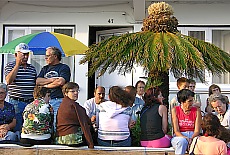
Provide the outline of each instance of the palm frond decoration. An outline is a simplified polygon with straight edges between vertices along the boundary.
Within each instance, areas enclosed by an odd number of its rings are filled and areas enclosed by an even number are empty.
[[[182,34],[177,30],[178,20],[173,15],[173,10],[171,6],[164,2],[160,2],[151,4],[148,9],[149,13],[149,16],[143,20],[143,26],[141,32],[125,34],[118,36],[114,36],[97,44],[92,45],[86,52],[86,54],[79,63],[82,64],[89,62],[91,63],[88,74],[90,76],[97,71],[99,72],[98,77],[103,75],[107,71],[111,73],[118,69],[120,74],[130,73],[134,65],[142,66],[148,76],[148,86],[165,85],[167,90],[169,89],[168,85],[169,81],[168,77],[163,75],[169,75],[170,71],[175,78],[186,76],[190,78],[198,78],[203,82],[205,82],[204,71],[207,70],[214,74],[218,74],[230,71],[230,54],[229,54],[213,44],[188,36]],[[168,92],[162,94],[167,98]]]

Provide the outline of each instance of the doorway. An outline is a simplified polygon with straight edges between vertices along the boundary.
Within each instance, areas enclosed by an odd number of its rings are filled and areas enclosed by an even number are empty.
[[[111,36],[117,35],[121,35],[121,34],[129,32],[133,32],[133,26],[123,26],[111,27],[107,27],[99,26],[101,27],[95,26],[90,26],[89,29],[89,46],[93,44],[98,43],[98,42],[106,39],[110,37]],[[105,81],[106,80],[96,78],[95,73],[93,76],[89,77],[88,78],[88,99],[94,97],[94,89],[99,85],[103,85],[101,86],[108,87],[110,86],[105,86],[104,83],[99,82],[101,81]],[[106,94],[107,94],[108,89],[106,87]],[[88,63],[88,67],[90,67],[90,63]]]

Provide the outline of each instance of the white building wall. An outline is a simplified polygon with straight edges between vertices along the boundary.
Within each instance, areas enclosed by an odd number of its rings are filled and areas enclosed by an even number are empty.
[[[179,20],[179,24],[182,25],[229,25],[230,23],[230,18],[228,18],[228,16],[230,13],[229,6],[230,8],[230,3],[226,4],[218,4],[212,3],[214,4],[178,4],[176,5],[172,4],[172,5],[174,9],[175,17]]]
[[[75,7],[61,8],[38,6],[24,5],[11,3],[7,3],[2,9],[0,13],[0,45],[2,42],[3,28],[3,24],[14,25],[76,25],[76,32],[75,37],[86,45],[88,45],[89,33],[89,26],[134,26],[134,32],[140,31],[142,24],[135,24],[133,14],[133,10],[131,4],[114,5],[110,6],[92,7]],[[175,15],[179,21],[179,25],[230,25],[230,20],[229,16],[230,12],[230,4],[216,4],[171,4],[174,9]],[[80,65],[76,62],[75,68],[77,68],[75,77],[74,78],[80,85],[81,92],[79,96],[79,102],[82,103],[86,100],[87,96],[87,77],[85,76],[87,71],[87,65]],[[202,84],[198,84],[199,93],[203,94],[202,100],[204,105],[207,95],[207,91],[208,85]],[[175,95],[176,87],[175,82],[170,83],[170,89],[174,92],[170,95],[170,99]],[[108,19],[113,19],[113,23],[108,23]],[[77,61],[83,56],[76,56]]]

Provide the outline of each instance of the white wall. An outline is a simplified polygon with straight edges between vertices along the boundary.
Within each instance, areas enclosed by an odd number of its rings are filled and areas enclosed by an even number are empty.
[[[176,5],[172,4],[172,5],[174,9],[174,13],[175,17],[179,20],[179,24],[182,25],[230,25],[230,20],[229,16],[230,12],[229,6],[230,8],[230,3],[226,4],[216,4],[212,3],[214,4],[178,4]]]

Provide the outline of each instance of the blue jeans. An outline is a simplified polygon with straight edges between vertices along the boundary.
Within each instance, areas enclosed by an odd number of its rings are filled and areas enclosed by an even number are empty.
[[[21,131],[21,130],[23,123],[23,112],[27,104],[27,103],[21,101],[10,99],[9,98],[9,103],[13,104],[14,106],[15,111],[16,125],[14,129],[14,131]]]
[[[5,137],[4,138],[0,138],[0,141],[5,140],[14,141],[18,141],[17,133],[11,132],[13,131],[8,131]]]
[[[119,142],[112,140],[102,140],[98,138],[98,143],[100,146],[115,147],[127,147],[131,146],[131,138],[130,135],[127,139],[118,141]]]
[[[188,143],[187,139],[186,139],[182,137],[173,137],[171,141],[171,143],[173,147],[175,150],[175,154],[177,155],[181,155],[185,154],[188,147]],[[189,138],[192,138],[192,136],[194,132],[192,131],[188,131],[186,132],[181,132],[182,134],[183,135]]]
[[[62,98],[54,98],[56,99],[51,99],[49,102],[53,109],[54,113],[54,123],[53,121],[54,132],[56,132],[56,118],[58,109],[62,101]]]

